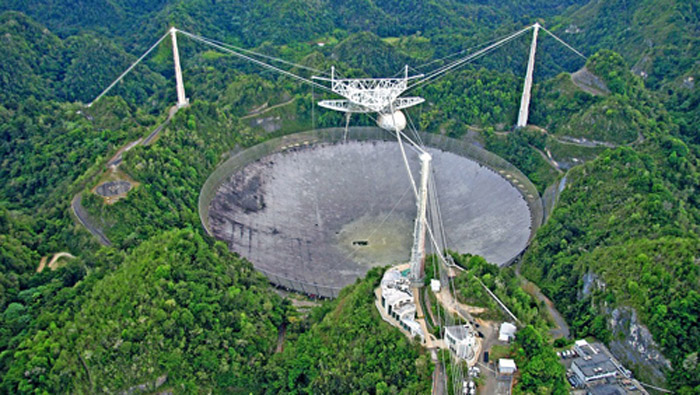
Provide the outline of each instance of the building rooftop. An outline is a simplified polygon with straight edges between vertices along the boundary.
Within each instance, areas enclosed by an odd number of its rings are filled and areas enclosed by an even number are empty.
[[[604,384],[600,385],[592,386],[588,388],[588,393],[591,395],[624,395],[628,392],[616,384]]]
[[[591,356],[599,353],[599,351],[590,344],[584,339],[580,339],[575,341],[575,345],[574,346],[577,351],[578,351],[580,356]]]
[[[499,370],[506,369],[517,369],[515,362],[513,359],[509,359],[501,358],[498,363],[499,365]]]
[[[501,324],[499,331],[499,341],[506,341],[506,342],[515,337],[515,334],[517,330],[517,327],[513,324],[506,322],[505,322]]]
[[[412,315],[414,314],[416,310],[415,305],[413,299],[402,300],[395,308],[394,311],[398,316],[402,316],[407,313],[411,313]]]
[[[617,368],[616,367],[608,356],[602,353],[599,353],[591,355],[577,358],[571,363],[576,365],[587,378],[608,372],[616,372]]]
[[[387,304],[392,306],[404,299],[408,299],[412,300],[413,298],[412,293],[393,288],[383,288],[382,293],[385,298]]]
[[[422,337],[422,328],[421,328],[419,323],[412,318],[414,317],[407,317],[407,319],[402,320],[403,323],[409,327],[413,331],[420,334]]]
[[[410,283],[408,279],[402,275],[400,271],[395,268],[393,268],[386,271],[381,282],[382,293],[388,305],[393,305],[402,300],[407,299],[413,300],[413,296],[410,287]]]
[[[424,336],[421,326],[415,319],[416,308],[413,293],[410,287],[410,282],[405,273],[396,268],[391,268],[385,272],[381,282],[381,293],[383,300],[382,308],[386,309],[387,313],[393,316],[394,319],[398,320],[402,327],[413,335],[417,335],[423,338]]]
[[[458,325],[454,326],[450,326],[445,329],[447,334],[452,337],[458,341],[465,339],[470,335],[471,331],[468,325]]]

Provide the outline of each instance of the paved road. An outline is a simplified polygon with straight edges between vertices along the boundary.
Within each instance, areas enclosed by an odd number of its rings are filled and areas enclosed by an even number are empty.
[[[447,394],[446,381],[446,375],[445,368],[440,359],[438,358],[436,349],[432,349],[431,353],[435,367],[433,377],[432,395],[440,395]]]
[[[603,147],[611,148],[615,148],[618,146],[615,144],[603,141],[589,140],[583,137],[577,138],[569,136],[565,136],[557,137],[553,136],[558,142],[564,144],[575,145],[588,148]]]
[[[151,144],[153,141],[160,133],[166,125],[170,122],[172,118],[179,109],[180,108],[176,105],[169,109],[168,117],[145,138],[140,138],[127,144],[123,147],[117,151],[117,153],[107,162],[107,167],[118,167],[121,163],[123,159],[123,154],[138,145],[143,145],[145,146]]]
[[[531,293],[540,301],[544,303],[550,315],[555,322],[556,327],[551,329],[549,332],[554,339],[562,337],[566,338],[570,338],[570,330],[566,321],[556,309],[552,301],[543,294],[537,285],[524,278],[520,273],[520,263],[517,264],[516,270],[516,274],[520,279],[522,288]]]
[[[169,109],[168,118],[162,123],[144,139],[140,138],[129,143],[119,150],[107,163],[107,167],[118,167],[121,163],[123,159],[123,153],[138,145],[149,145],[159,134],[170,121],[180,108],[176,105]],[[74,196],[71,205],[73,212],[83,226],[92,234],[97,237],[101,244],[107,246],[111,246],[112,242],[108,239],[100,228],[90,223],[88,216],[81,204],[81,193]]]
[[[162,123],[152,132],[145,138],[141,144],[145,146],[151,144],[153,140],[157,137],[164,127],[170,122],[173,117],[181,107],[175,105],[169,109],[168,118]]]
[[[99,242],[103,245],[108,246],[112,245],[111,241],[105,236],[101,229],[95,226],[89,222],[89,217],[82,206],[81,203],[82,198],[80,192],[74,196],[74,197],[71,203],[72,210],[79,221],[89,232],[98,238]]]
[[[135,146],[141,143],[142,139],[140,137],[139,139],[131,142],[126,145],[117,151],[117,153],[107,162],[107,167],[117,167],[121,164],[123,157],[123,153],[129,150]]]
[[[549,331],[553,338],[558,338],[562,337],[566,338],[570,338],[570,330],[565,320],[561,315],[554,307],[553,302],[544,295],[538,290],[536,293],[538,300],[543,301],[553,319],[554,319],[556,326]]]

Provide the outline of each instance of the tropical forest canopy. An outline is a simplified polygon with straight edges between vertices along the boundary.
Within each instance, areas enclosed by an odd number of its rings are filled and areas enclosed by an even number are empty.
[[[147,135],[165,120],[175,98],[171,48],[167,39],[104,98],[88,109],[84,107],[172,26],[327,72],[332,65],[347,76],[388,76],[409,65],[413,72],[427,72],[445,64],[451,55],[538,21],[588,56],[584,61],[541,32],[529,128],[514,130],[529,43],[527,35],[415,92],[428,102],[407,114],[423,130],[469,141],[501,155],[528,176],[544,197],[552,196],[566,176],[565,185],[522,260],[521,273],[539,286],[565,316],[576,337],[593,336],[606,343],[625,336],[609,324],[614,309],[633,309],[671,365],[659,378],[635,367],[635,374],[681,393],[700,393],[700,281],[699,270],[700,178],[700,50],[700,1],[692,0],[383,1],[220,0],[100,1],[6,1],[0,4],[0,34],[3,54],[0,69],[0,384],[3,393],[90,393],[165,388],[178,392],[320,392],[417,393],[430,391],[433,364],[424,350],[379,319],[372,292],[382,274],[378,269],[305,316],[277,294],[252,265],[204,234],[197,211],[198,190],[227,152],[287,133],[342,124],[342,116],[321,110],[312,103],[329,95],[180,37],[185,87],[193,105],[178,111],[153,144],[136,146],[124,154],[119,173],[139,184],[124,198],[110,205],[92,191],[103,178],[106,163],[126,143]],[[478,279],[498,294],[526,325],[511,349],[524,373],[515,391],[541,393],[566,391],[565,379],[547,338],[548,325],[541,306],[522,289],[515,269],[499,269],[475,257],[454,255],[468,273],[456,280],[465,302],[493,308],[474,279]],[[75,221],[70,204],[76,197],[112,245],[104,246]],[[277,106],[267,113],[282,120],[280,127],[264,129],[246,118],[255,108]],[[54,269],[36,272],[41,260],[60,251],[73,254]],[[283,349],[277,353],[278,328],[288,330]],[[587,278],[596,278],[598,285],[583,292]],[[355,124],[373,124],[369,118],[356,118]]]

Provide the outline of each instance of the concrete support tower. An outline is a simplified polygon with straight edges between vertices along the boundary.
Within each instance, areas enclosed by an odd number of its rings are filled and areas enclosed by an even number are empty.
[[[175,71],[176,82],[177,96],[177,107],[180,108],[185,106],[189,104],[189,100],[186,98],[182,74],[176,35],[177,30],[174,26],[170,30],[173,48],[173,55]]]
[[[422,285],[424,274],[426,233],[427,229],[427,217],[426,219],[428,185],[430,170],[430,165],[432,158],[426,151],[420,154],[421,167],[420,176],[420,186],[418,191],[417,208],[417,215],[414,227],[414,237],[410,261],[411,275],[411,279],[414,285]]]
[[[524,127],[527,125],[529,113],[529,106],[530,102],[534,68],[538,34],[539,28],[542,26],[538,23],[533,24],[533,35],[525,80],[522,95],[518,119],[516,126],[517,128]]]

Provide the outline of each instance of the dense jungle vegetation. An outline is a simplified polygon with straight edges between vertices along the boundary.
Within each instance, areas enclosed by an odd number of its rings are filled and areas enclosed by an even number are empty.
[[[290,344],[282,352],[274,356],[265,378],[268,392],[275,393],[429,393],[431,386],[432,364],[429,354],[416,343],[382,321],[376,308],[374,289],[378,287],[384,271],[380,267],[368,271],[366,278],[344,289],[339,298],[317,309],[309,320],[298,322],[291,327]]]
[[[540,42],[529,128],[513,131],[529,44],[528,36],[415,92],[428,102],[407,114],[423,130],[469,140],[504,157],[523,171],[543,194],[566,174],[566,185],[548,222],[540,228],[522,262],[522,273],[555,302],[577,336],[592,335],[605,342],[621,341],[609,318],[615,308],[633,308],[671,364],[664,377],[642,377],[681,393],[700,393],[700,280],[699,276],[700,172],[700,50],[700,2],[696,0],[437,1],[234,1],[228,0],[90,1],[7,1],[0,4],[0,87],[0,391],[6,393],[151,391],[157,389],[178,392],[285,392],[428,393],[433,366],[427,353],[379,319],[372,292],[382,274],[377,269],[302,319],[247,262],[204,234],[196,211],[199,190],[207,176],[232,148],[249,146],[270,137],[316,127],[339,126],[344,118],[312,105],[328,95],[181,38],[180,49],[191,106],[178,112],[154,143],[127,151],[119,171],[140,183],[123,199],[108,205],[91,191],[105,175],[105,164],[124,144],[146,135],[164,121],[175,96],[170,48],[167,40],[107,96],[87,110],[85,106],[172,25],[197,33],[326,71],[333,64],[347,76],[393,75],[406,64],[423,73],[445,64],[444,57],[538,21],[589,56],[584,62],[547,37]],[[468,271],[455,280],[464,301],[496,310],[476,279],[498,294],[525,324],[511,350],[521,369],[517,390],[523,393],[559,393],[567,387],[547,337],[548,321],[539,303],[523,290],[513,268],[499,269],[476,257],[454,255]],[[70,203],[76,195],[113,245],[103,246],[73,218]],[[282,119],[280,125],[267,130],[246,117],[253,109],[281,104],[265,115]],[[40,260],[63,250],[75,255],[55,270],[36,271]],[[584,68],[604,85],[585,89],[570,73]],[[283,350],[276,354],[278,328],[287,327]],[[581,138],[596,142],[594,147],[571,144]],[[355,117],[352,124],[373,124],[372,119]]]
[[[608,82],[608,86],[615,86],[614,77],[627,81],[619,84],[621,96],[637,107],[638,116],[646,126],[637,128],[646,140],[632,148],[624,147],[606,151],[597,159],[569,172],[569,185],[562,194],[559,206],[547,224],[541,228],[524,260],[523,272],[555,299],[579,336],[590,334],[609,342],[613,333],[600,313],[608,313],[617,305],[631,306],[638,312],[676,368],[670,375],[677,384],[697,385],[700,370],[690,362],[699,348],[698,315],[700,308],[698,266],[700,207],[696,192],[700,177],[697,166],[698,147],[683,140],[673,119],[660,104],[625,67],[621,56],[610,53],[602,53],[591,59],[589,66]],[[583,276],[588,273],[598,277],[603,283],[587,294],[583,294]]]

